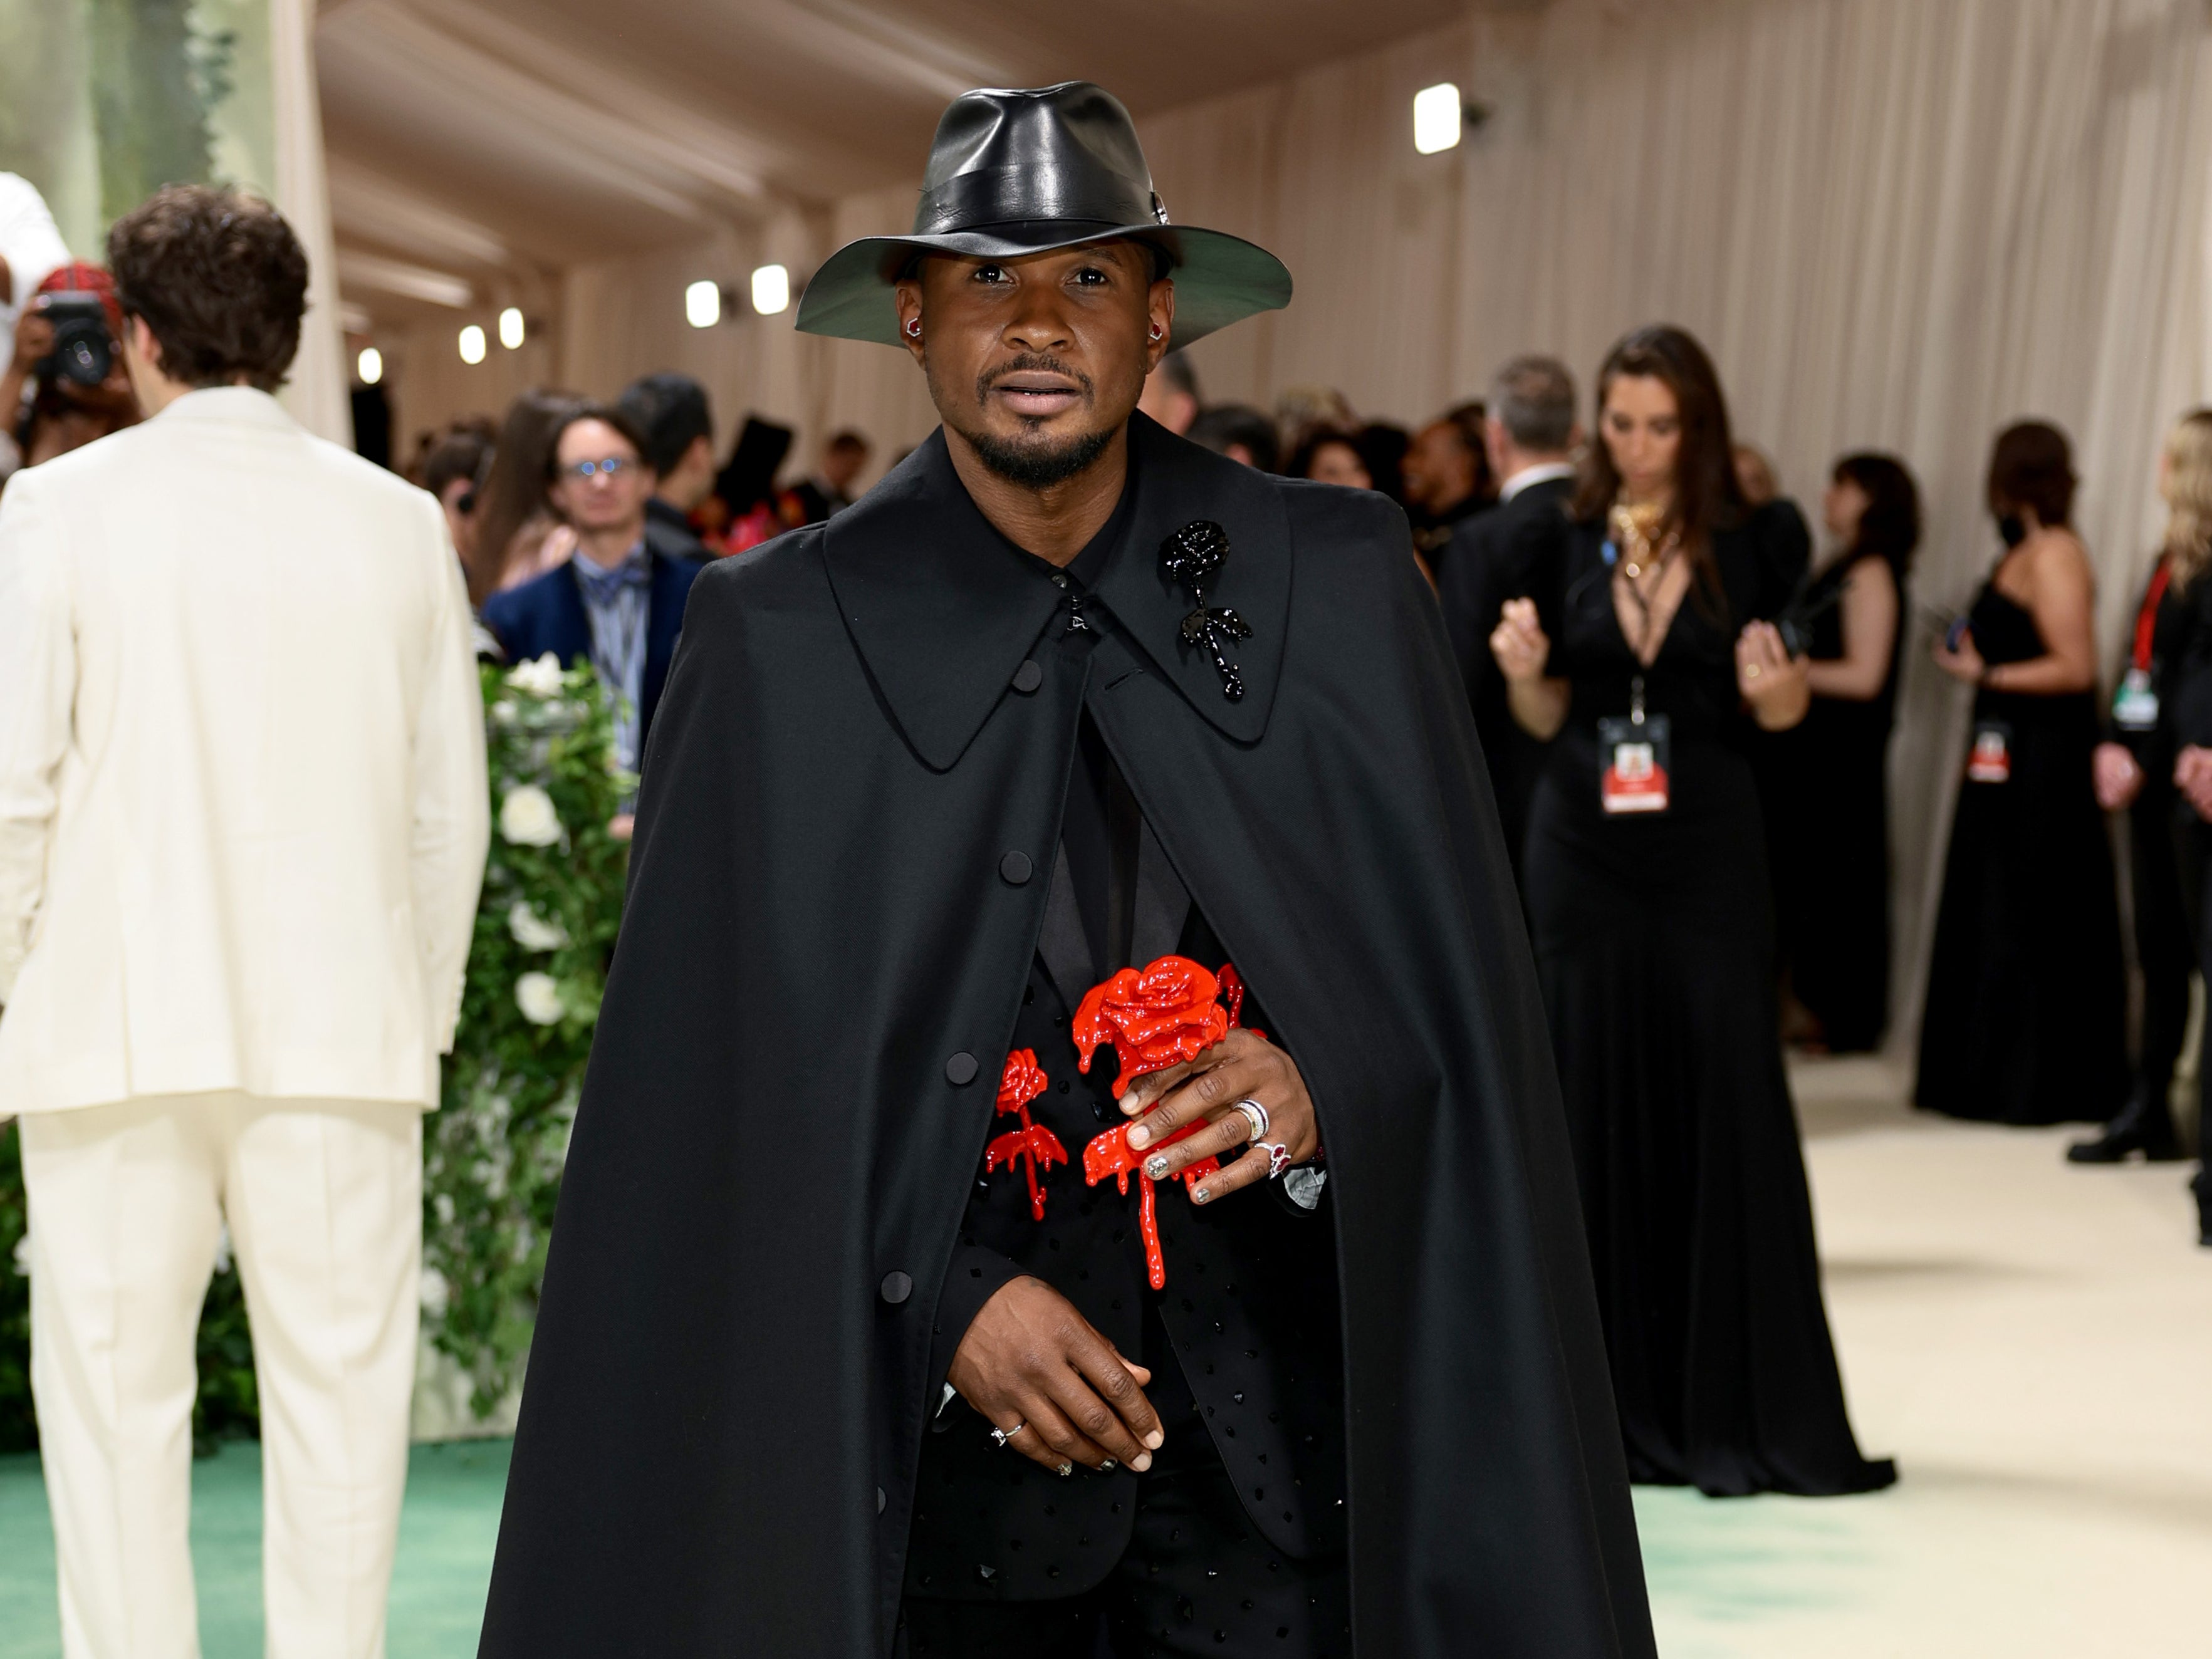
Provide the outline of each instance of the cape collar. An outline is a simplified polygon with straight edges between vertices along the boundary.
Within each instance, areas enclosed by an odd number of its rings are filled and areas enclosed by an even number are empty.
[[[951,767],[968,745],[1066,597],[1040,562],[1020,553],[983,518],[954,471],[940,428],[863,499],[823,526],[823,558],[848,632],[889,710],[917,756],[936,770]],[[1171,435],[1141,414],[1131,420],[1132,482],[1124,532],[1092,591],[1159,673],[1204,717],[1232,739],[1256,742],[1265,730],[1282,658],[1289,609],[1291,551],[1287,514],[1266,477]],[[1229,535],[1230,556],[1206,586],[1207,605],[1237,609],[1252,633],[1231,648],[1244,683],[1243,699],[1231,702],[1210,658],[1182,642],[1180,631],[1194,602],[1160,570],[1160,546],[1173,532],[1201,519],[1219,524]]]

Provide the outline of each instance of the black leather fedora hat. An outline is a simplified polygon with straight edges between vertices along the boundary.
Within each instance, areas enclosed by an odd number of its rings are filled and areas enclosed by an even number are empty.
[[[1007,258],[1106,240],[1135,238],[1158,246],[1172,263],[1176,300],[1171,343],[1178,348],[1248,315],[1286,306],[1292,292],[1291,275],[1277,258],[1251,243],[1222,233],[1171,224],[1152,181],[1130,117],[1120,101],[1094,83],[1071,82],[1040,89],[969,91],[949,106],[936,130],[912,235],[864,238],[840,249],[815,272],[801,299],[795,325],[804,332],[900,344],[893,285],[918,255],[929,252]]]

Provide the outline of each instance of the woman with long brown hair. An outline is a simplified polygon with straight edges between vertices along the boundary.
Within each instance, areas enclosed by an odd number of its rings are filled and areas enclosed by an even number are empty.
[[[574,539],[552,510],[546,494],[554,431],[583,400],[579,394],[540,387],[517,397],[505,415],[482,490],[471,557],[465,564],[471,602],[479,607],[493,593],[520,585],[566,559]]]
[[[2093,753],[2100,737],[2093,570],[2069,520],[2077,482],[2065,435],[2047,424],[2027,421],[2005,429],[1994,446],[1984,495],[2005,549],[1965,617],[1936,648],[1937,665],[1975,689],[1971,741],[1959,789],[1924,1004],[1915,1099],[1919,1106],[1960,1118],[2027,1125],[2106,1121],[2127,1097],[2124,969],[2112,857],[2093,786]]]
[[[1857,452],[1834,463],[1823,513],[1833,549],[1791,608],[1806,620],[1811,707],[1804,721],[1773,747],[1768,844],[1773,862],[1780,943],[1790,985],[1805,1027],[1797,1039],[1808,1048],[1838,1053],[1872,1051],[1881,1042],[1888,1010],[1890,947],[1887,756],[1894,719],[1907,574],[1922,532],[1918,491],[1906,467],[1891,455]]]
[[[1560,557],[1534,599],[1510,601],[1492,641],[1517,722],[1551,746],[1530,811],[1524,858],[1528,910],[1583,1196],[1586,1223],[1632,1478],[1726,1495],[1771,1490],[1816,1496],[1869,1490],[1894,1480],[1893,1466],[1863,1459],[1851,1434],[1822,1301],[1810,1204],[1778,1033],[1772,922],[1759,801],[1745,751],[1751,729],[1786,730],[1807,713],[1807,672],[1771,625],[1810,538],[1793,505],[1745,503],[1734,471],[1726,402],[1705,352],[1683,331],[1660,326],[1630,334],[1607,357],[1597,386],[1597,441],[1589,445]]]
[[[2199,409],[2177,422],[2161,453],[2158,483],[2169,514],[2160,549],[2133,614],[2120,676],[2092,763],[2098,804],[2107,811],[2128,812],[2136,953],[2144,987],[2134,1087],[2124,1108],[2096,1139],[2070,1146],[2068,1158],[2078,1164],[2117,1164],[2139,1153],[2150,1162],[2174,1161],[2182,1156],[2167,1097],[2185,1039],[2196,951],[2194,908],[2185,898],[2197,888],[2198,824],[2184,805],[2173,778],[2179,750],[2174,714],[2179,673],[2210,623],[2212,582],[2203,579],[2212,556],[2212,409]]]

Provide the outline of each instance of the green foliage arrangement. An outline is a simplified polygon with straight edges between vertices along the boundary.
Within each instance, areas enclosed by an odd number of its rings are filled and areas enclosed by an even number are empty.
[[[0,1127],[0,1455],[35,1449],[36,1433],[29,1380],[29,1297],[28,1265],[23,1245],[27,1218],[16,1133],[13,1123]]]
[[[614,769],[611,713],[589,667],[564,671],[550,656],[510,670],[483,669],[495,827],[453,1054],[445,1068],[441,1110],[425,1119],[423,1334],[468,1374],[475,1412],[488,1416],[514,1387],[531,1338],[557,1190],[619,920],[629,846],[609,829],[633,780]],[[194,1443],[204,1454],[220,1440],[258,1431],[252,1346],[240,1279],[225,1253],[212,1279],[200,1323]],[[28,1376],[28,1279],[20,1249],[27,1221],[15,1133],[0,1126],[0,1454],[37,1445]]]
[[[424,1335],[470,1376],[473,1410],[488,1415],[514,1386],[532,1328],[558,1187],[619,919],[629,846],[609,830],[631,781],[614,768],[611,717],[589,666],[563,671],[550,656],[509,670],[483,669],[494,830],[454,1053],[446,1068],[441,1109],[425,1121]]]

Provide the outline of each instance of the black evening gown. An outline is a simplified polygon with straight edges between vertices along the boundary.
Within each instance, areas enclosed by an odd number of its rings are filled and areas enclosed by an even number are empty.
[[[1865,1052],[1879,1048],[1887,1020],[1889,994],[1890,912],[1887,755],[1893,726],[1905,599],[1900,583],[1897,635],[1893,639],[1889,673],[1875,697],[1862,701],[1814,696],[1807,718],[1790,732],[1766,735],[1772,787],[1767,795],[1780,945],[1795,995],[1820,1023],[1825,1045],[1833,1052]],[[1812,623],[1809,654],[1814,661],[1836,661],[1844,656],[1841,605],[1831,603]],[[1848,584],[1854,572],[1881,556],[1841,558],[1814,579],[1803,602],[1817,605]]]
[[[1915,1099],[1919,1107],[1960,1118],[2024,1125],[2109,1121],[2124,1101],[2130,1080],[2125,1050],[2125,978],[2114,868],[2104,821],[2094,794],[2091,755],[2100,732],[2094,692],[2043,696],[1984,690],[1976,694],[1970,757],[1996,732],[2004,737],[2005,765],[1971,764],[1959,788],[1924,1004]],[[1990,665],[2032,660],[2048,651],[2031,614],[1998,591],[1985,582],[1970,612],[1974,643]]]
[[[1784,501],[1714,537],[1719,593],[1694,589],[1680,607],[1654,665],[1641,672],[1648,708],[1673,723],[1668,811],[1612,816],[1601,808],[1598,721],[1627,714],[1638,666],[1616,621],[1601,524],[1575,526],[1540,605],[1553,645],[1551,672],[1572,682],[1572,708],[1535,789],[1527,842],[1528,899],[1538,964],[1577,1163],[1593,1262],[1632,1479],[1729,1495],[1771,1491],[1820,1496],[1872,1490],[1894,1480],[1893,1465],[1863,1457],[1850,1430],[1824,1305],[1803,1159],[1778,1036],[1772,927],[1762,823],[1734,673],[1733,641],[1743,619],[1771,615],[1784,597],[1775,550],[1806,533],[1794,507]]]

